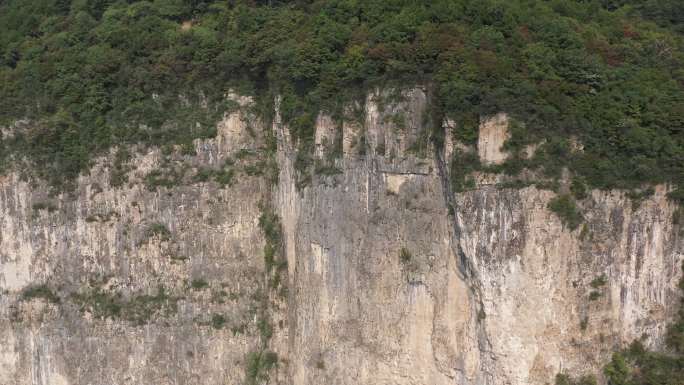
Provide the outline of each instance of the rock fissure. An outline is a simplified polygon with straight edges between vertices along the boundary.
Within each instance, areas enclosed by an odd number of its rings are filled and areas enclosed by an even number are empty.
[[[450,243],[453,253],[457,260],[457,265],[460,278],[467,284],[470,289],[469,294],[473,299],[470,303],[474,314],[476,314],[476,321],[477,337],[479,348],[480,356],[482,360],[480,364],[482,372],[486,374],[485,379],[485,384],[490,384],[493,380],[490,372],[485,368],[492,363],[482,358],[487,357],[491,360],[492,359],[483,353],[491,350],[491,344],[482,315],[485,314],[482,290],[482,283],[480,279],[480,275],[473,260],[467,256],[461,245],[462,226],[459,221],[459,209],[455,201],[455,195],[451,188],[450,180],[445,161],[443,157],[443,148],[433,141],[433,146],[434,160],[437,166],[437,171],[447,209],[447,214],[448,223],[451,228],[452,238]],[[440,119],[432,123],[434,124],[444,121]],[[439,128],[444,131],[444,126]]]

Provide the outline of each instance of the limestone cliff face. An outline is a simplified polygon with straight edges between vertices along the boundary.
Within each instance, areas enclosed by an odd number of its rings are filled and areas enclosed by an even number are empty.
[[[221,188],[214,183],[197,183],[149,191],[142,178],[163,163],[190,168],[220,165],[226,157],[243,148],[253,148],[257,143],[247,135],[240,115],[236,114],[220,123],[216,140],[196,143],[197,156],[162,155],[157,149],[132,159],[128,182],[117,188],[109,187],[108,161],[102,160],[86,175],[79,179],[77,190],[70,195],[48,196],[45,188],[22,181],[17,173],[6,175],[0,184],[0,256],[0,384],[64,385],[83,384],[116,385],[131,384],[224,384],[242,382],[245,356],[259,344],[255,321],[258,292],[263,289],[263,237],[258,226],[259,200],[268,199],[269,186],[260,178],[243,176],[230,187]],[[58,304],[40,297],[26,298],[22,291],[43,283],[60,299]],[[220,322],[224,319],[221,329],[213,327],[213,321]],[[103,319],[97,314],[114,314]],[[158,295],[161,287],[166,295]]]
[[[638,206],[619,192],[595,191],[580,204],[585,221],[579,229],[570,232],[546,206],[556,193],[535,188],[505,189],[483,182],[469,192],[454,194],[450,188],[447,164],[451,146],[436,151],[426,139],[426,93],[416,88],[387,99],[387,93],[376,92],[341,121],[321,114],[316,126],[315,164],[326,164],[303,185],[295,163],[297,147],[277,113],[271,128],[244,112],[235,112],[219,124],[217,139],[195,142],[196,156],[157,150],[144,151],[129,163],[128,180],[122,187],[109,186],[110,158],[103,158],[79,182],[75,193],[50,197],[45,187],[22,181],[19,173],[8,174],[0,183],[0,384],[239,384],[251,381],[287,384],[547,384],[559,371],[598,371],[613,349],[643,336],[648,346],[661,349],[664,329],[674,313],[684,247],[680,229],[672,223],[675,206],[666,199],[664,186]],[[264,263],[265,236],[258,219],[269,209],[278,214],[282,237],[278,257],[287,259],[279,283],[273,283],[277,273]],[[248,154],[264,159],[262,133],[271,129],[277,140],[278,180],[276,185],[261,173],[239,171]],[[479,140],[486,145],[485,161],[503,161],[499,143],[507,137],[504,114],[484,123]],[[250,353],[276,351],[279,364],[250,378]],[[228,163],[237,171],[230,184],[196,176],[204,169],[220,170]],[[155,170],[184,175],[173,186],[148,188]],[[46,286],[59,300],[35,292]],[[113,299],[119,310],[106,312]]]

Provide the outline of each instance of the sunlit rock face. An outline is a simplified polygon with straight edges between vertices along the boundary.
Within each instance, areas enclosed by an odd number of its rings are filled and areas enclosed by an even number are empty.
[[[506,160],[507,154],[502,148],[504,144],[510,135],[508,130],[509,120],[508,116],[504,113],[500,113],[490,117],[484,118],[480,125],[477,145],[477,149],[480,160],[483,164],[501,164]]]
[[[450,188],[447,163],[456,143],[447,137],[445,149],[435,149],[427,138],[427,93],[418,88],[399,92],[375,91],[340,118],[323,113],[317,118],[312,165],[308,170],[296,169],[297,144],[275,110],[275,120],[267,125],[241,108],[219,123],[215,140],[195,141],[195,154],[155,149],[140,150],[128,163],[127,181],[116,187],[109,185],[113,156],[101,157],[72,192],[51,197],[45,185],[25,182],[18,171],[3,176],[0,187],[0,385],[240,384],[250,381],[251,353],[271,351],[278,354],[278,364],[260,372],[256,381],[286,384],[548,384],[558,372],[597,373],[614,349],[641,337],[650,348],[661,349],[666,326],[676,310],[683,246],[680,225],[673,224],[675,205],[667,200],[665,186],[637,205],[619,191],[595,191],[579,203],[585,222],[571,232],[546,206],[556,193],[531,187],[512,189],[484,183],[457,195]],[[484,164],[500,164],[508,156],[501,148],[508,136],[508,117],[502,113],[483,120],[476,149]],[[274,273],[264,262],[265,235],[259,223],[266,209],[278,214],[281,235],[278,256],[286,260],[279,283],[273,284]],[[276,136],[277,184],[264,173],[244,171],[243,165],[265,157],[265,134]],[[228,184],[215,177],[201,178],[202,170],[225,170],[229,167],[236,172]],[[169,184],[151,185],[152,175],[182,175]],[[60,301],[34,289],[46,286]],[[301,183],[301,173],[311,173],[307,183]],[[252,102],[247,98],[237,98],[243,107]]]

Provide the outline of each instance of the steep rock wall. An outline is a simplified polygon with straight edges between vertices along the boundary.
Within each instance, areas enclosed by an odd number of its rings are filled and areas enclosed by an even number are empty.
[[[681,228],[673,224],[674,205],[666,199],[664,186],[637,206],[620,192],[595,191],[580,204],[585,220],[578,230],[569,231],[546,206],[556,193],[535,188],[507,189],[482,181],[475,189],[457,195],[451,192],[447,165],[453,145],[437,151],[427,138],[426,92],[414,88],[388,98],[386,93],[374,92],[339,121],[323,114],[316,120],[315,161],[327,165],[324,172],[309,170],[311,181],[303,185],[295,166],[297,145],[276,111],[272,129],[278,143],[278,182],[274,185],[264,174],[239,171],[226,186],[201,176],[201,169],[221,170],[226,160],[249,156],[263,160],[264,126],[246,111],[230,114],[219,124],[217,139],[195,142],[196,155],[182,155],[180,151],[146,150],[129,162],[128,181],[118,188],[109,186],[111,157],[101,158],[70,195],[50,196],[45,186],[23,181],[19,172],[4,176],[0,184],[0,384],[46,385],[123,384],[238,384],[248,382],[249,353],[267,348],[278,353],[278,366],[268,371],[271,384],[548,384],[559,371],[597,372],[612,350],[643,336],[648,347],[662,348],[664,331],[675,310],[683,247]],[[267,208],[278,214],[282,233],[283,281],[276,289],[264,263],[265,238],[258,221]],[[146,187],[151,172],[172,169],[186,175],[168,187]],[[119,305],[136,307],[100,319],[107,302],[91,293],[122,296]],[[496,129],[483,124],[482,141],[491,136],[505,140],[505,119],[497,119]],[[57,304],[46,295],[26,296],[27,290],[43,283],[60,298]],[[485,160],[502,161],[500,147],[488,139]],[[159,300],[160,285],[167,295]]]
[[[241,176],[230,186],[222,187],[208,181],[152,190],[146,188],[144,177],[163,164],[186,167],[189,175],[199,167],[218,167],[226,158],[242,148],[254,148],[260,141],[247,135],[244,116],[237,112],[219,124],[217,139],[195,142],[197,156],[164,155],[157,149],[132,158],[127,182],[121,187],[109,187],[109,162],[104,158],[86,175],[79,178],[77,190],[68,195],[48,196],[46,187],[23,182],[17,173],[6,175],[0,184],[0,309],[0,385],[35,385],[212,384],[239,383],[244,380],[245,356],[258,345],[259,335],[255,324],[256,310],[263,287],[263,237],[258,225],[260,200],[269,200],[269,186],[259,177]],[[79,293],[93,293],[93,288],[101,288],[111,299],[121,295],[124,306],[119,315],[100,319],[93,307],[112,312],[117,312],[103,297],[92,297],[79,303],[74,296]],[[43,298],[24,298],[25,290],[45,283],[61,300],[54,304]],[[158,298],[159,287],[163,287],[170,299]]]
[[[406,94],[407,101],[380,112],[372,96],[366,102],[366,121],[344,124],[345,135],[350,143],[364,143],[359,137],[365,134],[368,155],[360,155],[357,148],[347,147],[344,156],[336,161],[340,174],[315,177],[311,186],[298,190],[292,177],[294,151],[286,128],[277,122],[275,127],[281,140],[281,174],[278,197],[284,226],[287,256],[290,269],[290,375],[293,384],[327,383],[332,384],[438,384],[463,383],[468,378],[478,378],[479,355],[477,341],[473,339],[476,317],[469,307],[466,283],[457,279],[446,207],[439,178],[430,159],[404,155],[414,146],[423,130],[421,123],[425,96],[420,90]],[[398,112],[407,113],[407,125],[399,128],[386,117]],[[318,126],[317,130],[330,130],[328,126]],[[402,249],[407,255],[402,262]]]
[[[487,182],[466,193],[453,195],[447,187],[446,164],[450,146],[443,155],[419,140],[424,136],[425,93],[419,89],[405,92],[401,101],[388,107],[377,101],[381,94],[371,95],[365,103],[365,121],[331,124],[329,118],[319,119],[316,136],[331,138],[330,129],[343,129],[344,155],[336,161],[339,175],[315,177],[313,184],[298,191],[292,179],[294,151],[285,127],[275,124],[281,138],[281,175],[278,198],[285,227],[292,291],[289,299],[291,379],[293,384],[541,384],[552,383],[556,372],[598,373],[611,352],[642,336],[647,346],[662,349],[664,331],[676,308],[682,251],[680,229],[672,224],[676,206],[667,200],[664,186],[637,207],[623,193],[594,191],[581,205],[586,224],[570,232],[546,206],[556,193],[530,187],[518,190],[500,188]],[[500,163],[506,155],[499,150],[506,136],[504,116],[500,115],[482,125],[483,161]],[[362,156],[348,145],[364,134],[369,148]],[[448,215],[451,204],[456,208],[456,217]],[[395,118],[397,113],[404,115],[400,125]]]

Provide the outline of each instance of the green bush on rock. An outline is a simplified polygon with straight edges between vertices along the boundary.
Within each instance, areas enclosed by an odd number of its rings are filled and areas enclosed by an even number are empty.
[[[548,208],[556,214],[557,214],[564,226],[566,226],[571,230],[577,229],[584,219],[578,209],[574,200],[570,195],[565,194],[556,197],[549,201]]]

